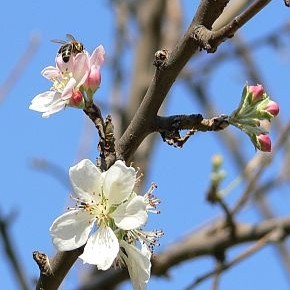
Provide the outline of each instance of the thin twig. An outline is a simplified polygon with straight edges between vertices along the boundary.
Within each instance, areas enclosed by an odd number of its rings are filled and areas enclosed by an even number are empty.
[[[60,182],[66,189],[70,189],[71,188],[70,185],[67,175],[66,171],[62,169],[59,165],[55,164],[50,161],[44,159],[38,158],[33,158],[31,161],[31,167],[36,170],[45,172],[46,173],[50,175]]]
[[[0,216],[0,235],[2,239],[3,243],[3,247],[4,247],[7,258],[11,265],[13,269],[13,272],[15,276],[15,280],[18,282],[20,289],[25,290],[29,290],[30,288],[28,282],[27,283],[28,280],[25,274],[25,272],[22,266],[21,265],[21,261],[20,257],[16,253],[16,248],[13,244],[8,230],[8,226],[10,225],[9,221],[11,221],[11,216],[9,217],[3,217],[1,213]]]
[[[274,157],[275,157],[278,150],[286,141],[289,135],[290,129],[290,123],[288,123],[284,128],[280,135],[278,140],[275,145],[272,151],[272,155],[267,157],[270,157],[268,158],[262,158],[262,155],[258,156],[260,157],[255,167],[257,167],[257,171],[253,174],[251,176],[249,179],[247,186],[244,192],[233,208],[232,210],[232,214],[235,215],[244,207],[245,203],[249,200],[251,192],[252,192],[253,188],[266,168],[272,161]],[[243,175],[247,176],[248,176],[247,168]]]
[[[38,35],[33,35],[35,36],[32,36],[25,51],[9,74],[4,82],[0,87],[0,102],[2,101],[12,88],[15,84],[25,69],[37,50],[39,46],[40,41]]]
[[[273,238],[274,237],[276,241],[277,230],[273,230],[252,245],[246,250],[242,253],[237,256],[231,261],[227,263],[224,263],[220,265],[216,268],[203,275],[195,280],[192,284],[185,288],[185,290],[190,290],[194,288],[202,282],[211,277],[221,272],[221,271],[224,272],[243,260],[256,252],[262,248],[270,242],[272,242]]]
[[[269,4],[272,0],[257,0],[247,9],[238,16],[234,18],[234,20],[229,23],[222,28],[214,32],[213,41],[217,40],[218,39],[223,40],[227,37],[232,37],[234,33],[251,19],[262,10],[265,6]]]
[[[221,271],[217,271],[214,275],[213,283],[212,288],[212,290],[217,290],[218,288],[219,283],[221,276],[222,271],[220,270]],[[218,260],[217,259],[217,264],[216,268],[219,269],[221,268],[222,262]]]

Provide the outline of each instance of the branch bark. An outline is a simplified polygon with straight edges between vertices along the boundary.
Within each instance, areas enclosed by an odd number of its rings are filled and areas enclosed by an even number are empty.
[[[146,93],[142,102],[134,116],[132,121],[116,145],[117,159],[129,160],[146,136],[150,134],[150,129],[153,125],[154,119],[175,80],[182,69],[188,61],[200,48],[200,38],[198,32],[201,27],[205,29],[209,30],[216,19],[220,16],[228,1],[222,0],[216,1],[204,0],[200,4],[196,14],[183,38],[179,42],[170,55],[166,66],[163,67],[162,70],[156,70],[152,81]],[[220,44],[222,39],[236,31],[249,20],[265,6],[271,1],[259,0],[234,21],[217,32],[215,32],[214,43],[216,47]],[[237,24],[232,24],[237,22]]]
[[[290,235],[290,217],[285,218],[278,218],[267,220],[255,225],[243,224],[236,224],[236,235],[234,240],[232,237],[229,228],[224,228],[224,220],[219,220],[213,224],[211,223],[197,231],[191,233],[181,240],[177,242],[158,255],[156,255],[152,261],[152,274],[158,276],[167,276],[169,269],[187,260],[194,258],[205,256],[214,256],[221,250],[226,251],[237,245],[249,242],[258,241],[274,231],[281,232],[283,233],[278,236],[282,238]],[[121,282],[129,278],[127,271],[124,268],[123,270],[100,274],[95,280],[91,280],[88,284],[76,289],[79,290],[104,290],[111,289]]]

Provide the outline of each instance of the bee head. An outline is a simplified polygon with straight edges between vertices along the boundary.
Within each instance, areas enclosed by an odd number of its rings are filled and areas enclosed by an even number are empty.
[[[79,42],[75,42],[74,45],[76,51],[78,52],[82,52],[84,49],[83,44]]]

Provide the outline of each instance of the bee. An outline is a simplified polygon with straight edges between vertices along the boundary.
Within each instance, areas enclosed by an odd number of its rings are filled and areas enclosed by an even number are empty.
[[[70,34],[66,34],[67,40],[67,41],[55,39],[51,40],[53,42],[62,44],[58,51],[58,54],[61,54],[62,58],[62,59],[66,64],[70,59],[71,55],[75,55],[84,51],[84,47],[82,43],[78,41]]]

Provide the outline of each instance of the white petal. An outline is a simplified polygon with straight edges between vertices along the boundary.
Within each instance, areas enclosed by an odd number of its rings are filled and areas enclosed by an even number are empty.
[[[42,115],[43,118],[46,118],[53,114],[58,112],[65,108],[67,104],[67,102],[62,100],[60,100],[52,104],[47,108],[46,113],[45,111]]]
[[[151,252],[149,250],[146,245],[143,245],[141,251],[133,245],[129,244],[122,240],[120,243],[120,247],[123,247],[125,249],[126,255],[120,251],[122,257],[126,263],[133,286],[134,290],[145,290],[150,277],[151,264],[150,260],[151,256]]]
[[[122,202],[127,199],[133,190],[135,184],[136,178],[136,173],[134,167],[127,167],[123,161],[117,160],[114,165],[111,166],[105,175],[103,187],[104,194],[108,198],[108,202],[109,206],[113,204],[118,204]]]
[[[80,257],[84,263],[88,263],[90,264],[97,265],[98,269],[102,270],[106,270],[111,267],[111,266],[119,251],[119,245],[118,240],[113,231],[110,227],[102,227],[95,233],[90,237],[84,249],[83,253]]]
[[[93,200],[97,202],[101,199],[101,197],[102,175],[100,169],[95,166],[90,160],[84,159],[74,166],[70,168],[69,173],[70,178],[74,191],[80,200],[86,202],[90,202]]]
[[[62,92],[61,97],[63,100],[67,100],[72,97],[73,92],[76,82],[77,81],[73,78],[70,78],[68,82],[64,88]]]
[[[41,73],[44,77],[50,80],[53,80],[61,78],[61,73],[59,69],[55,67],[51,66],[47,66],[49,67],[44,68]]]
[[[94,225],[94,220],[91,215],[87,212],[82,210],[72,210],[67,212],[60,216],[55,220],[50,228],[50,234],[52,238],[52,241],[55,247],[60,251],[67,251],[75,249],[85,244],[88,238],[89,234],[91,230]]]
[[[54,91],[46,91],[46,92],[39,94],[35,97],[32,99],[31,104],[29,107],[29,109],[34,110],[39,112],[43,112],[47,111],[47,108],[54,102],[60,99],[60,94]]]
[[[29,109],[44,113],[43,114],[42,117],[47,117],[54,113],[58,112],[66,106],[66,101],[61,100],[61,94],[57,92],[53,91],[47,91],[38,95],[31,101],[31,106],[30,104]]]
[[[137,196],[132,199],[118,206],[114,212],[111,215],[114,219],[115,222],[118,227],[124,230],[130,230],[138,228],[145,224],[148,218],[148,215],[146,209],[146,204],[145,204],[143,196]]]

